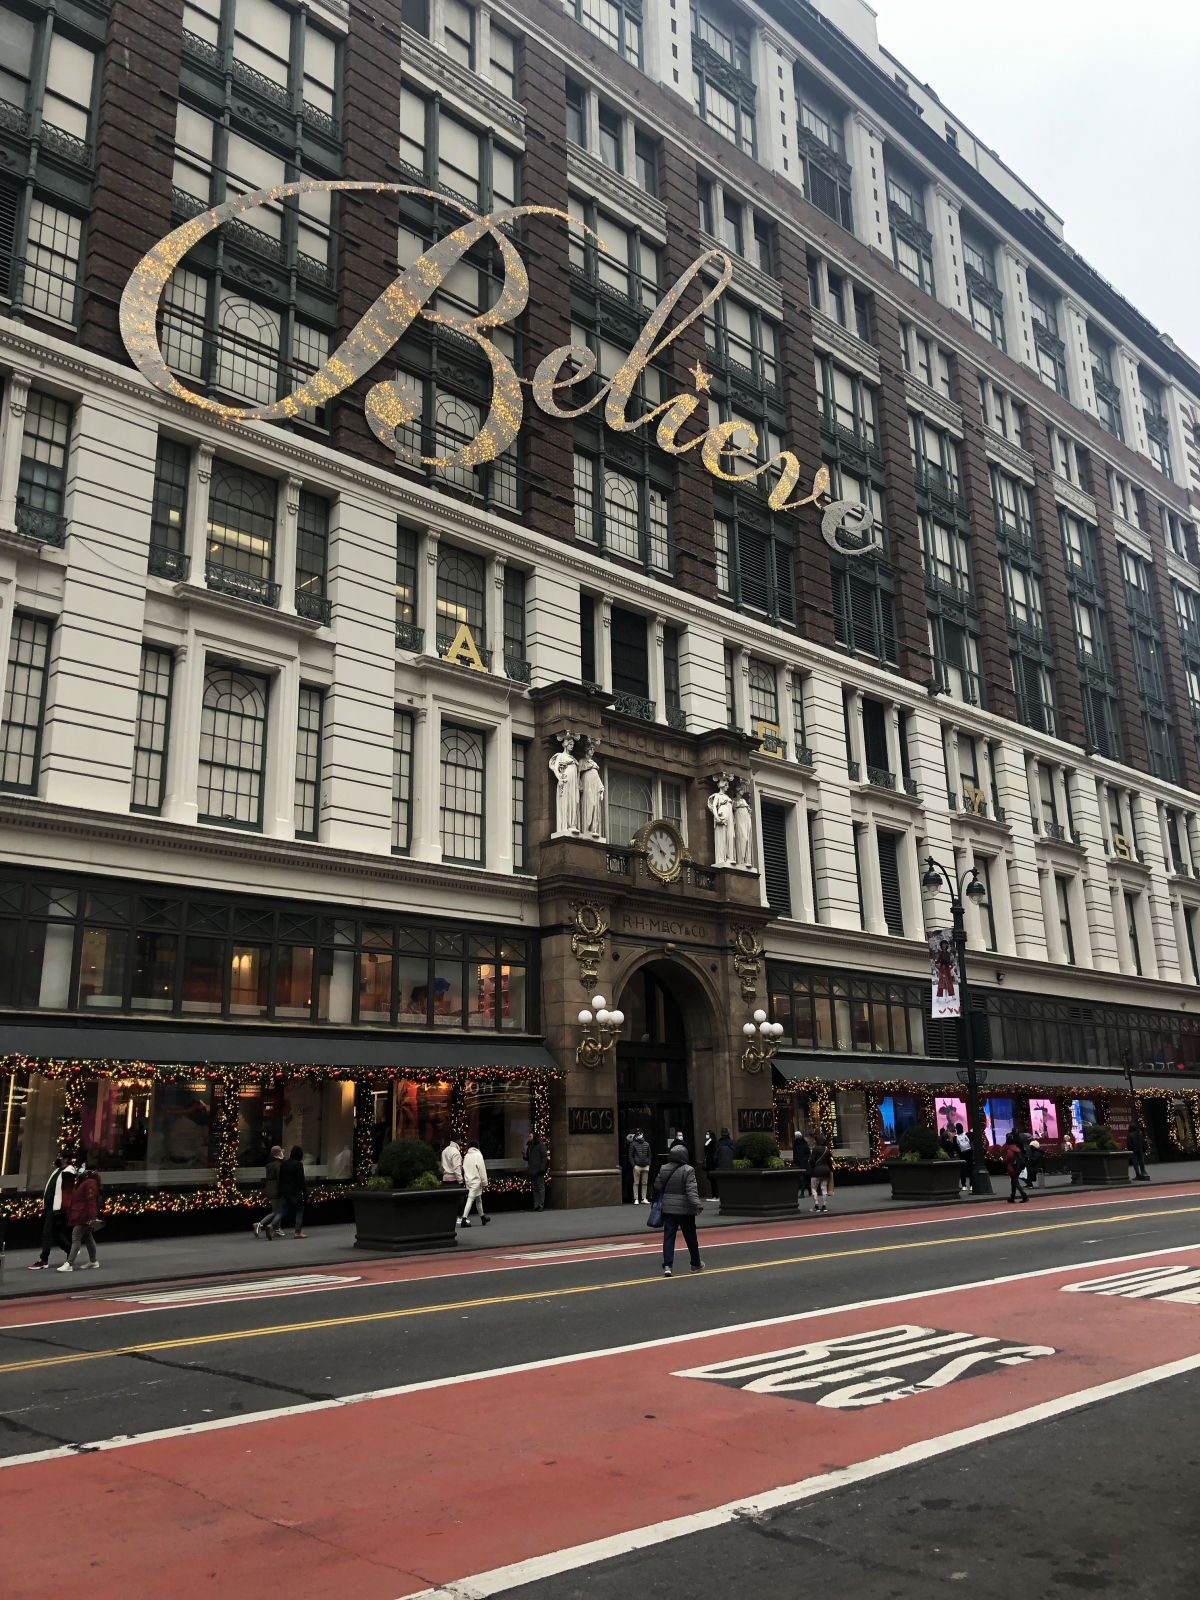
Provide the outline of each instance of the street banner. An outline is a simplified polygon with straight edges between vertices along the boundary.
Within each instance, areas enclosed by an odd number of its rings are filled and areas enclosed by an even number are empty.
[[[939,930],[928,936],[931,964],[932,992],[932,1017],[937,1018],[952,1018],[961,1016],[960,991],[960,975],[952,930]]]

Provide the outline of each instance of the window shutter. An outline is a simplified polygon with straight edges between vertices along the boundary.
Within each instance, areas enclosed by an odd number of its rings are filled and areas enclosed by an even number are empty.
[[[647,629],[645,617],[614,607],[611,613],[611,641],[612,685],[614,692],[629,694],[645,699],[649,698],[649,683]]]
[[[740,585],[740,596],[742,604],[765,612],[769,610],[769,593],[770,589],[767,544],[766,538],[760,531],[739,526],[738,543]]]
[[[898,937],[904,937],[904,927],[897,857],[897,835],[881,831],[877,835],[877,843],[880,872],[880,885],[885,919],[889,934]]]
[[[8,295],[15,231],[18,200],[18,190],[7,182],[0,182],[0,294]]]
[[[875,617],[875,592],[872,586],[861,579],[852,576],[848,579],[850,603],[851,641],[854,649],[870,655],[880,654]]]
[[[886,733],[886,711],[883,704],[865,697],[862,702],[862,719],[865,757],[868,766],[880,769],[890,770]]]
[[[1026,656],[1022,656],[1021,660],[1024,688],[1025,708],[1028,725],[1038,731],[1046,731],[1038,662]]]
[[[765,803],[762,807],[761,840],[762,871],[769,906],[776,915],[791,918],[792,912],[786,828],[787,810],[780,806]]]

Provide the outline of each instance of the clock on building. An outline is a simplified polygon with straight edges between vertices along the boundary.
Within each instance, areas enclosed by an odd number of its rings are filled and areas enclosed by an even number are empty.
[[[679,877],[684,863],[690,857],[676,824],[664,819],[657,819],[642,827],[635,841],[635,847],[644,852],[647,870],[663,883],[675,882]]]

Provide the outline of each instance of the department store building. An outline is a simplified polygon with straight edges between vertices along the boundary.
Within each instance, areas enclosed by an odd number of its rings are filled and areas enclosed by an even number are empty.
[[[927,931],[949,925],[948,899],[921,886],[926,856],[986,884],[966,918],[990,1143],[1016,1121],[1060,1141],[1098,1116],[1119,1130],[1140,1116],[1160,1158],[1196,1150],[1200,910],[1200,370],[1068,245],[1064,222],[911,70],[888,55],[859,0],[794,3],[376,0],[370,11],[329,0],[4,0],[0,7],[0,660],[7,661],[0,749],[0,1176],[10,1216],[32,1211],[57,1145],[99,1149],[108,1189],[128,1211],[251,1204],[270,1145],[301,1143],[318,1194],[336,1196],[393,1134],[480,1140],[496,1188],[521,1189],[525,1134],[548,1131],[555,1205],[617,1203],[625,1134],[826,1125],[843,1165],[876,1165],[908,1121],[953,1119],[962,1096],[954,1034],[931,1018]],[[519,205],[548,208],[485,232],[443,272],[421,315],[353,383],[277,421],[237,420],[306,386],[393,281],[472,216]],[[134,366],[120,326],[120,301],[143,255],[179,226],[244,193],[309,180],[392,187],[290,192],[198,234],[163,290],[154,331],[181,395]],[[726,424],[721,463],[611,420],[602,393],[680,280],[665,342],[637,372],[630,417],[684,394],[698,403],[675,445]],[[554,762],[572,742],[595,759],[604,791],[598,827],[563,827]],[[523,379],[521,427],[501,450],[479,450],[501,357]],[[728,865],[709,803],[721,781],[749,805],[749,861]],[[622,1036],[591,1067],[576,1058],[593,995],[624,1011]],[[878,533],[864,554],[823,536],[825,501],[863,506]],[[774,1063],[743,1062],[742,1026],[759,1007],[785,1028]],[[514,254],[528,280],[527,302],[482,337],[461,327],[502,302]],[[381,381],[404,403],[389,444],[371,426],[366,396]],[[567,345],[562,388],[532,393],[538,364]],[[800,463],[798,493],[771,501],[785,450]],[[823,467],[828,496],[803,498]]]

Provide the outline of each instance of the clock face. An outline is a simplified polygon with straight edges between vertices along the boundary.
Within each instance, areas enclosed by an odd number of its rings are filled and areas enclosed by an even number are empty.
[[[669,877],[674,873],[679,863],[680,854],[679,843],[673,831],[661,824],[651,829],[646,836],[645,842],[647,865],[650,871],[661,877]]]

